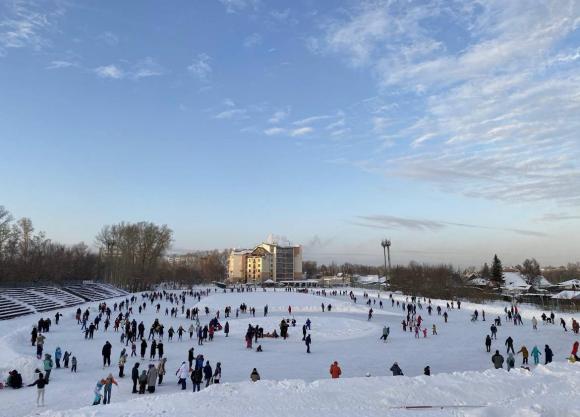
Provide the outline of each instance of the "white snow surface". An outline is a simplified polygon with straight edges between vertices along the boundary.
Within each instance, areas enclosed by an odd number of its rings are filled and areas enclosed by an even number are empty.
[[[199,306],[202,326],[213,317],[217,309],[221,310],[220,321],[224,325],[223,308],[229,305],[233,308],[228,339],[222,332],[216,332],[215,340],[200,346],[186,334],[183,341],[164,340],[167,371],[164,382],[154,394],[132,395],[130,377],[118,378],[119,386],[114,386],[111,405],[90,406],[96,381],[111,372],[117,377],[116,361],[122,347],[119,333],[97,331],[94,340],[85,340],[74,317],[76,307],[61,310],[64,316],[58,326],[54,324],[53,311],[0,322],[0,372],[4,380],[10,369],[19,369],[26,384],[34,380],[34,368],[42,368],[29,341],[31,327],[41,316],[53,318],[53,325],[46,335],[45,352],[53,354],[56,347],[73,352],[78,360],[78,374],[71,374],[68,369],[54,369],[46,393],[46,407],[36,408],[34,388],[0,390],[1,405],[0,415],[19,417],[35,415],[71,417],[98,416],[188,416],[200,414],[211,416],[386,416],[487,416],[491,417],[580,416],[577,405],[580,382],[580,365],[566,362],[573,342],[580,337],[555,325],[543,325],[539,317],[542,312],[526,304],[520,307],[525,326],[516,326],[505,322],[503,303],[486,304],[462,303],[461,310],[450,308],[448,324],[435,311],[429,317],[424,301],[422,310],[417,310],[429,332],[427,338],[415,339],[413,333],[402,331],[403,309],[392,306],[387,293],[380,293],[385,307],[380,310],[376,292],[369,291],[376,315],[369,321],[361,289],[354,290],[358,299],[356,305],[346,297],[326,297],[292,292],[214,293],[197,303],[188,296],[186,307]],[[509,334],[514,338],[516,351],[524,344],[531,350],[535,344],[542,352],[546,343],[554,350],[554,364],[531,366],[531,371],[517,369],[511,372],[494,370],[483,343],[494,316],[501,315],[503,323],[492,346],[506,356],[504,342]],[[210,386],[199,393],[192,393],[190,380],[186,391],[180,391],[174,374],[191,346],[214,366],[217,361],[222,363],[222,384]],[[266,332],[277,329],[281,319],[289,316],[287,311],[289,304],[298,326],[289,328],[290,339],[259,339],[265,352],[245,349],[244,335],[248,324],[263,326]],[[147,328],[158,317],[167,331],[170,326],[187,328],[191,322],[179,313],[177,319],[164,315],[169,303],[161,300],[162,310],[158,315],[149,303],[144,313],[133,316]],[[312,353],[307,355],[301,337],[301,326],[308,317],[312,320]],[[101,349],[107,339],[113,344],[112,368],[102,369]],[[256,308],[256,318],[247,313],[235,318],[235,309],[243,302]],[[329,380],[329,366],[335,359],[341,364],[341,380]],[[392,407],[423,406],[483,406],[476,408],[438,408],[405,410]],[[473,309],[486,310],[487,322],[469,320]],[[396,360],[407,376],[391,377],[388,369]],[[250,372],[256,366],[263,380],[255,384],[248,381]],[[391,332],[387,344],[379,340],[383,325],[390,326]],[[534,315],[540,322],[537,332],[532,330],[530,320]],[[321,312],[322,302],[333,304],[332,312]],[[430,365],[433,377],[422,376],[425,365]],[[129,358],[125,370],[128,375],[136,358]],[[556,318],[564,317],[569,324],[574,314],[556,314]],[[81,309],[90,306],[93,319],[97,303],[81,305]],[[446,309],[446,301],[433,300],[433,305]],[[432,324],[437,325],[438,335],[431,335]],[[268,304],[269,316],[263,317],[263,307]],[[394,295],[395,300],[404,301],[406,296]],[[141,370],[150,363],[148,359],[141,362]],[[210,315],[202,313],[205,306],[210,307]]]
[[[199,393],[180,393],[165,395],[150,395],[131,401],[58,412],[46,411],[39,414],[46,417],[114,417],[160,416],[187,417],[198,415],[231,417],[266,416],[292,417],[297,416],[333,417],[340,416],[394,417],[407,416],[533,417],[548,416],[569,417],[580,416],[580,410],[577,406],[580,377],[580,365],[557,365],[546,367],[540,366],[532,373],[520,369],[510,372],[493,370],[413,377],[390,377],[348,378],[336,380],[321,380],[308,383],[301,380],[285,380],[279,381],[263,380],[256,383],[246,382],[213,385]],[[418,409],[402,409],[401,406],[440,406],[436,408]],[[464,408],[446,406],[459,406],[469,406]]]

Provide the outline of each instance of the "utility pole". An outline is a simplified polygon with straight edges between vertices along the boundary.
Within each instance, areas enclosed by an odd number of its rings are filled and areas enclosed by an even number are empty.
[[[113,254],[116,241],[113,239],[107,239],[105,243],[107,248],[108,262],[108,267],[109,271],[108,276],[108,282],[110,283],[114,283],[116,286],[119,283],[113,282],[113,258],[114,254]]]

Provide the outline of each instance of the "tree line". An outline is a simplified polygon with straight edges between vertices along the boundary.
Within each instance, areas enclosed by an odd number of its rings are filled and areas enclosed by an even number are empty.
[[[42,232],[35,231],[32,221],[25,217],[16,220],[4,206],[0,206],[0,283],[7,285],[45,283],[62,283],[80,280],[98,279],[100,272],[98,256],[89,250],[88,246],[83,243],[72,245],[65,245],[51,240]]]
[[[225,281],[228,251],[211,250],[190,252],[182,255],[166,256],[173,241],[173,231],[166,225],[158,225],[149,222],[127,223],[123,222],[118,224],[103,227],[96,238],[104,275],[106,281],[125,288],[136,291],[150,288],[152,284],[163,282],[170,282],[184,284],[190,284],[209,283],[213,281]]]
[[[42,232],[36,231],[31,220],[25,217],[16,220],[5,207],[0,206],[0,284],[6,285],[27,284],[58,284],[86,280],[102,280],[132,290],[148,289],[152,284],[169,281],[186,284],[207,283],[226,280],[228,250],[198,251],[171,257],[166,256],[173,241],[173,231],[166,225],[159,225],[149,222],[130,223],[126,222],[104,226],[95,238],[96,252],[84,243],[68,245],[53,241]],[[500,287],[504,281],[502,262],[495,254],[490,266],[486,263],[480,268],[471,267],[462,271],[448,264],[432,265],[412,262],[407,265],[395,265],[388,276],[394,289],[432,294],[434,290],[449,292],[464,287],[462,277],[471,272],[489,280],[493,287]],[[350,263],[319,264],[314,261],[303,261],[303,271],[308,278],[340,274],[350,275],[385,275],[384,267]],[[542,271],[540,265],[533,257],[516,266],[530,285],[536,285],[542,275],[553,283],[580,277],[580,263],[569,264],[565,267],[553,268]]]
[[[180,256],[178,262],[171,262],[166,255],[173,241],[173,231],[166,225],[159,225],[149,222],[130,223],[126,222],[104,226],[95,237],[94,245],[96,250],[92,250],[83,242],[71,245],[67,245],[53,241],[46,236],[44,232],[36,231],[31,219],[24,217],[16,220],[4,206],[0,206],[0,284],[5,286],[14,285],[61,285],[86,280],[104,281],[131,290],[149,289],[152,284],[167,281],[191,284],[206,283],[216,280],[223,281],[226,275],[227,251],[199,251]]]

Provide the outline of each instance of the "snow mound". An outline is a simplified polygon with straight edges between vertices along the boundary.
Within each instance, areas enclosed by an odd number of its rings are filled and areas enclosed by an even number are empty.
[[[199,393],[186,392],[162,396],[146,395],[135,399],[106,406],[85,407],[80,409],[60,411],[47,410],[37,414],[46,417],[127,417],[168,415],[174,417],[188,417],[196,414],[227,417],[304,416],[331,417],[356,415],[369,417],[400,416],[451,416],[484,417],[580,416],[580,410],[576,407],[577,387],[580,382],[580,365],[562,363],[546,367],[540,366],[532,372],[517,369],[509,373],[503,370],[490,370],[482,372],[467,372],[414,377],[388,377],[348,378],[336,380],[320,380],[310,383],[299,380],[245,382],[211,386]],[[435,407],[420,409],[403,409],[409,407]]]
[[[36,380],[35,369],[43,369],[42,361],[35,358],[35,356],[21,354],[13,351],[12,346],[30,344],[29,337],[30,328],[22,326],[15,329],[0,338],[0,351],[2,354],[0,364],[0,377],[4,380],[8,377],[8,373],[16,368],[22,375],[24,381],[32,381]]]

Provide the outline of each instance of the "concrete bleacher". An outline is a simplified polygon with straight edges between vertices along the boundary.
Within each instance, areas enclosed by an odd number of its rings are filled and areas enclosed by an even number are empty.
[[[70,285],[62,288],[48,286],[13,288],[0,288],[0,320],[8,319],[37,312],[42,312],[81,304],[87,301],[100,301],[105,299],[127,295],[127,292],[110,285],[90,282],[92,283],[87,283]]]
[[[85,283],[81,284],[77,284],[64,287],[65,290],[80,297],[81,297],[87,301],[100,301],[105,299],[123,296],[127,295],[127,292],[107,284],[93,283]]]
[[[27,306],[17,302],[5,297],[0,293],[0,320],[7,319],[29,314],[34,313],[34,310]]]
[[[62,304],[55,301],[50,298],[43,296],[41,293],[32,291],[28,289],[18,288],[11,288],[5,290],[2,294],[7,298],[29,305],[37,311],[46,311],[54,308],[58,308],[62,306]]]
[[[31,291],[40,292],[45,296],[49,296],[53,299],[60,301],[64,305],[74,305],[79,304],[84,302],[85,300],[75,295],[56,287],[39,287],[37,288],[32,288]]]

